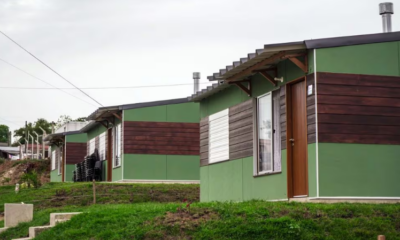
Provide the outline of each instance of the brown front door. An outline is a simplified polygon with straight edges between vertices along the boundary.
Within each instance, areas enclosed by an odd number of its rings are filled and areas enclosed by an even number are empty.
[[[307,166],[307,136],[306,95],[306,91],[305,80],[294,84],[290,86],[291,92],[291,123],[291,132],[289,138],[289,144],[288,148],[291,148],[292,182],[292,197],[305,197],[308,195]]]

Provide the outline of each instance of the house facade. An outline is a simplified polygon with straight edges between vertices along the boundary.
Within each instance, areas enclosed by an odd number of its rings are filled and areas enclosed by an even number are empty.
[[[50,144],[50,155],[51,163],[50,182],[73,182],[73,172],[75,169],[75,164],[81,162],[86,155],[86,147],[87,137],[86,133],[82,133],[78,130],[86,124],[78,123],[79,127],[75,127],[76,123],[73,122],[65,124],[68,126],[63,126],[60,128],[68,127],[74,131],[65,132],[59,131],[53,134],[47,135],[44,140]]]
[[[396,183],[400,181],[400,176],[397,172],[400,167],[400,64],[398,56],[400,52],[400,32],[387,33],[314,40],[290,43],[267,45],[214,74],[208,79],[219,82],[189,97],[191,101],[200,103],[200,166],[201,201],[242,201],[254,199],[273,200],[286,200],[297,198],[312,200],[334,199],[339,200],[357,199],[376,200],[400,200],[400,189]]]
[[[81,130],[87,133],[87,155],[92,154],[96,148],[103,163],[104,180],[116,182],[164,182],[199,183],[199,103],[189,102],[187,98],[169,100],[104,107],[100,108],[87,118],[93,121]]]

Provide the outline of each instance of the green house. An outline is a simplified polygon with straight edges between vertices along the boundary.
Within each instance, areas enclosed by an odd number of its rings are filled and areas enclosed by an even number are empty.
[[[87,137],[86,133],[80,132],[80,129],[88,123],[82,122],[70,122],[66,124],[57,129],[55,133],[46,136],[44,140],[48,142],[50,146],[51,150],[49,155],[51,160],[51,167],[50,182],[69,182],[73,181],[73,172],[75,168],[75,164],[79,162],[83,161],[86,154],[86,147]]]
[[[374,34],[313,40],[267,45],[207,78],[217,83],[189,97],[191,101],[200,103],[200,166],[201,201],[240,201],[258,199],[275,201],[297,199],[312,201],[336,200],[340,201],[357,200],[382,200],[395,201],[400,200],[400,116],[400,32]]]
[[[88,117],[91,122],[80,131],[87,133],[87,155],[92,154],[97,148],[100,158],[103,162],[103,180],[117,182],[149,182],[172,183],[199,183],[199,104],[191,102],[186,98],[178,99],[103,107],[98,109]]]

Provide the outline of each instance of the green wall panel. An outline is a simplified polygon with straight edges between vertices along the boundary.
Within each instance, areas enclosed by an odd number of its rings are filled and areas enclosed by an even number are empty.
[[[113,181],[118,181],[122,180],[122,165],[121,167],[113,168],[112,171],[112,181],[115,182]]]
[[[200,157],[198,156],[180,155],[167,155],[166,157],[167,161],[166,170],[167,179],[170,180],[199,180],[200,178],[199,173],[200,175],[199,169]]]
[[[209,177],[208,169],[209,171],[209,166],[203,166],[205,167],[200,167],[200,200],[201,202],[205,202],[210,201],[209,198]]]
[[[71,182],[73,181],[72,177],[73,179],[73,172],[75,169],[75,165],[73,164],[66,164],[65,173],[64,183],[65,182]]]
[[[141,180],[139,179],[154,180],[199,180],[199,161],[200,163],[199,156],[164,155],[140,154],[124,154],[124,179]]]
[[[242,200],[246,200],[257,199],[262,200],[287,199],[287,178],[286,149],[282,153],[282,173],[256,177],[253,177],[253,157],[243,158],[243,176],[244,182],[243,187],[244,195],[243,193],[244,199]]]
[[[317,61],[317,72],[349,73],[354,74],[362,74],[381,75],[398,76],[400,75],[399,68],[399,42],[387,42],[385,43],[379,43],[359,45],[348,46],[332,48],[316,49]]]
[[[209,176],[209,183],[208,187],[209,191],[208,193],[209,197],[209,201],[243,201],[243,172],[242,159],[238,159],[210,165],[208,166]]]
[[[98,136],[107,130],[104,126],[100,125],[98,125],[87,132],[87,141],[88,141],[96,137],[97,136]]]
[[[167,174],[166,170],[167,166],[167,159],[166,155],[139,154],[124,154],[124,179],[136,179],[159,180],[163,180],[167,179]]]
[[[87,134],[85,133],[82,133],[80,134],[67,135],[66,138],[66,142],[82,143],[86,143],[87,141]]]
[[[195,103],[190,102],[188,103],[166,105],[167,111],[167,122],[183,122],[198,123],[200,119],[199,112],[199,103]]]
[[[60,173],[60,175],[58,175],[58,169],[54,169],[56,170],[52,170],[50,174],[50,181],[53,182],[60,182],[62,181],[62,177]]]
[[[377,197],[396,197],[400,196],[400,186],[399,188],[400,176],[399,172],[400,166],[400,146],[396,145],[381,145],[359,144],[320,143],[319,143],[319,184],[321,197],[340,196],[354,196]]]
[[[314,143],[312,144],[308,144],[308,183],[309,193],[309,197],[316,197],[317,195],[316,173],[316,144]]]
[[[134,109],[124,110],[124,121],[151,121],[166,122],[167,120],[167,108],[164,104],[164,106],[160,106],[148,107]]]

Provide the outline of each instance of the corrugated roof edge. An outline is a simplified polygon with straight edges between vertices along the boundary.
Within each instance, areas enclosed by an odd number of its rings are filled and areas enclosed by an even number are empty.
[[[124,110],[140,108],[147,107],[160,106],[172,104],[177,104],[190,102],[188,98],[179,98],[177,99],[163,100],[150,102],[146,102],[131,104],[122,105],[118,108],[121,110]]]
[[[92,121],[87,124],[87,125],[80,129],[81,134],[82,133],[86,133],[87,132],[99,124],[100,123],[94,122],[96,121]]]
[[[387,33],[370,34],[350,36],[337,37],[320,39],[310,40],[305,40],[305,44],[308,49],[314,49],[334,47],[347,46],[364,44],[368,44],[384,42],[400,41],[400,32],[391,32]]]
[[[70,135],[83,133],[79,130],[77,131],[72,131],[59,133],[51,134],[47,135],[44,140],[47,141],[51,141],[52,138],[56,136],[65,136]]]

